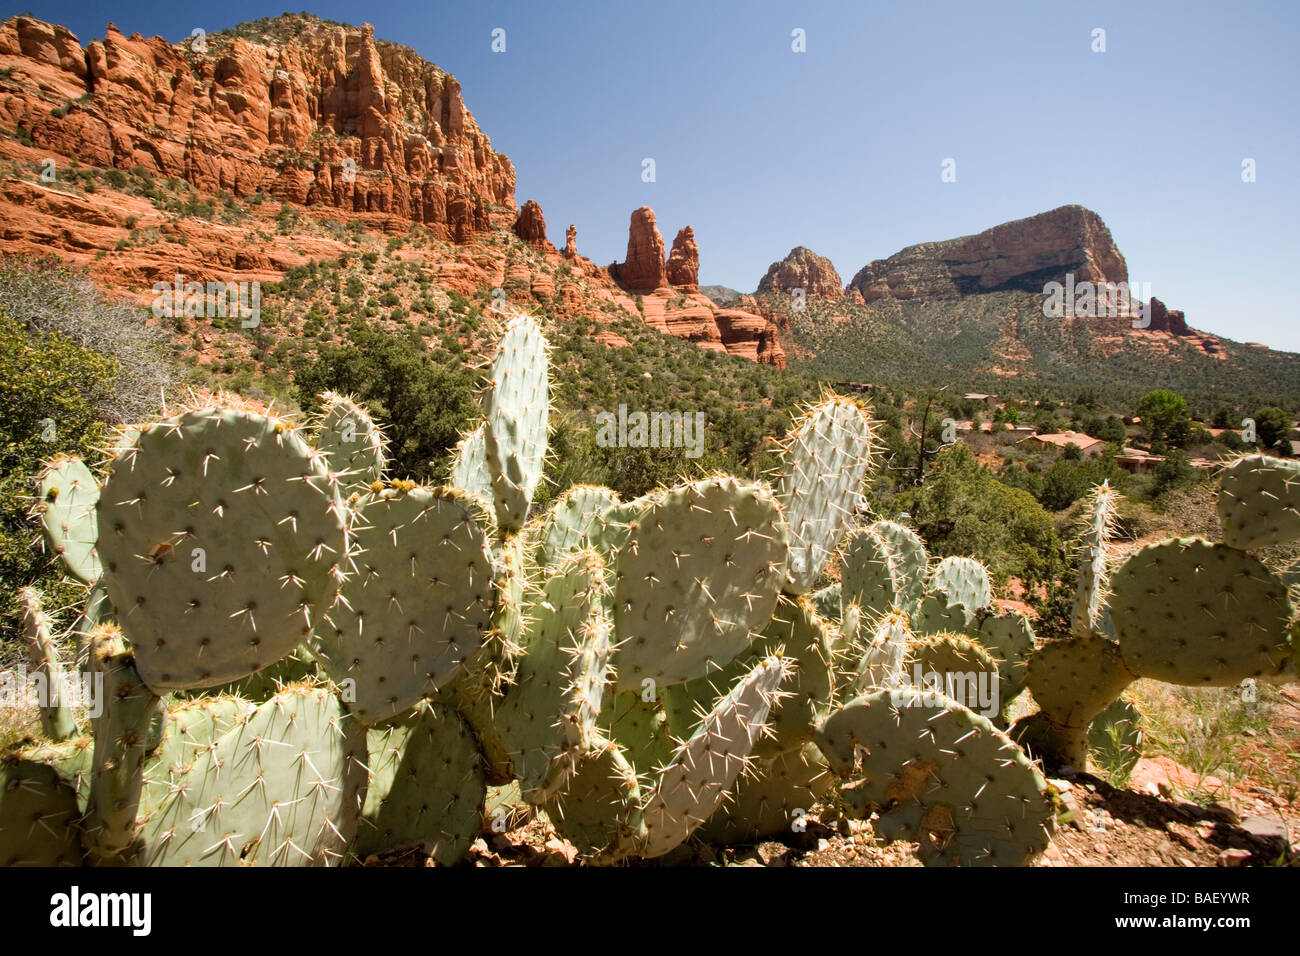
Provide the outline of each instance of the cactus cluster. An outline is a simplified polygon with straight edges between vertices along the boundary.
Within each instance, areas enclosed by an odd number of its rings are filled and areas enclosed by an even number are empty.
[[[1248,679],[1282,681],[1294,678],[1296,648],[1292,635],[1296,614],[1285,578],[1243,548],[1283,543],[1300,538],[1300,522],[1295,521],[1295,463],[1253,454],[1234,461],[1222,473],[1218,502],[1224,543],[1197,538],[1174,538],[1137,548],[1116,568],[1112,540],[1116,494],[1103,484],[1090,499],[1071,634],[1067,639],[1048,642],[1031,654],[1026,681],[1039,710],[1022,718],[1011,731],[1014,737],[1051,767],[1085,768],[1090,742],[1104,739],[1106,727],[1118,721],[1116,706],[1126,688],[1141,677],[1188,686],[1235,686]],[[1140,714],[1134,709],[1124,715],[1123,735],[1135,750],[1140,746]]]
[[[104,682],[105,706],[84,735],[56,700],[42,714],[47,741],[14,751],[0,768],[0,860],[19,863],[336,865],[415,845],[444,865],[460,860],[484,828],[542,813],[590,862],[662,857],[692,838],[747,841],[792,830],[816,802],[875,821],[879,835],[916,841],[927,864],[1023,864],[1046,846],[1054,820],[1048,785],[1025,751],[1078,760],[1091,726],[1137,675],[1209,685],[1282,674],[1292,653],[1286,582],[1233,545],[1183,539],[1145,548],[1111,574],[1114,496],[1105,488],[1094,496],[1071,639],[1039,643],[1025,617],[998,609],[983,565],[969,557],[931,560],[921,539],[896,521],[861,522],[863,484],[871,469],[875,423],[857,402],[828,395],[793,423],[773,482],[713,474],[625,502],[609,489],[577,484],[540,511],[531,504],[545,465],[549,406],[546,338],[533,315],[510,318],[491,363],[479,422],[458,445],[446,488],[388,477],[382,430],[355,401],[328,393],[309,428],[222,395],[125,429],[97,479],[79,461],[59,459],[42,475],[36,509],[47,540],[88,594],[73,629],[89,675]],[[1274,542],[1293,528],[1289,476],[1269,460],[1244,460],[1224,480],[1234,541]],[[23,595],[33,671],[62,674],[50,621],[35,592]],[[1040,710],[1007,731],[1007,706],[1028,687]],[[1239,502],[1252,495],[1276,502],[1278,513],[1248,515]]]

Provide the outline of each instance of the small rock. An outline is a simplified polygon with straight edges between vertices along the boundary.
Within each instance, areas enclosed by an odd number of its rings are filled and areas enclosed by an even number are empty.
[[[817,850],[820,852],[827,850],[830,846],[830,842],[824,839],[819,839],[817,843]]]
[[[553,837],[545,842],[544,846],[553,855],[557,855],[563,859],[565,863],[572,863],[576,857],[577,853],[576,849],[566,842]]]
[[[492,846],[499,851],[503,851],[511,848],[513,844],[509,837],[504,834],[497,834],[492,837]]]
[[[1236,848],[1230,848],[1222,851],[1219,855],[1218,859],[1219,865],[1226,867],[1238,867],[1244,864],[1251,856],[1250,852],[1244,849]]]
[[[1064,792],[1071,790],[1074,786],[1069,780],[1054,778],[1050,778],[1046,781],[1059,791]]]
[[[475,840],[471,846],[472,851],[485,854],[489,852],[488,846],[483,837],[480,837]]]
[[[756,849],[756,853],[765,866],[785,866],[788,862],[786,858],[788,848],[778,843],[770,842],[759,845]]]
[[[1255,815],[1249,815],[1242,819],[1240,825],[1242,829],[1263,840],[1271,842],[1276,841],[1286,846],[1289,839],[1288,829],[1284,821],[1280,819]]]

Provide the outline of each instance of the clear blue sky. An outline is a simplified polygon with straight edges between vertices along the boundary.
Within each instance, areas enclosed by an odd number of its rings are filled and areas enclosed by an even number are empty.
[[[829,257],[846,281],[864,264],[915,242],[955,237],[1072,202],[1101,214],[1128,260],[1131,277],[1204,330],[1300,351],[1300,314],[1294,285],[1300,273],[1300,54],[1300,3],[1290,2],[889,2],[654,2],[342,2],[317,0],[309,12],[350,23],[373,22],[379,37],[405,43],[461,80],[469,110],[518,170],[518,199],[541,202],[553,242],[562,243],[567,223],[577,223],[579,250],[601,264],[623,257],[630,211],[651,204],[668,242],[682,224],[694,225],[701,251],[701,280],[751,291],[769,264],[800,244]],[[69,26],[84,43],[101,35],[109,17],[123,30],[180,40],[198,26],[211,31],[282,11],[279,2],[184,3],[27,1],[36,16]],[[941,183],[939,166],[949,156],[957,161],[957,183]],[[1257,183],[1242,184],[1240,163],[1248,156],[1257,162]],[[641,182],[642,158],[656,159],[657,182]],[[491,30],[506,29],[506,53],[491,52]],[[806,30],[806,53],[791,52],[791,30]],[[1106,53],[1090,50],[1095,27],[1106,29]]]

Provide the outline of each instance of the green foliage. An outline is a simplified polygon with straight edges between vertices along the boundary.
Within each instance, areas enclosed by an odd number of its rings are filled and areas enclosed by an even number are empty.
[[[1150,438],[1153,447],[1167,444],[1180,445],[1185,442],[1190,422],[1186,400],[1180,395],[1164,388],[1146,393],[1139,403],[1136,414],[1141,417],[1143,426]]]
[[[295,392],[300,405],[310,408],[318,394],[329,390],[353,396],[385,423],[391,472],[409,476],[418,481],[441,480],[460,433],[475,414],[475,375],[461,365],[443,366],[432,360],[419,334],[411,329],[403,335],[356,323],[350,328],[346,345],[322,345],[313,361],[300,359],[295,364]]]
[[[18,588],[29,583],[55,594],[49,606],[64,604],[73,591],[61,583],[62,567],[53,554],[43,554],[31,544],[37,535],[28,517],[33,491],[32,483],[43,462],[58,453],[95,457],[94,448],[104,438],[105,426],[97,414],[96,401],[111,392],[117,367],[111,359],[79,346],[59,334],[29,330],[0,307],[0,646],[17,638],[14,621]]]
[[[1255,412],[1256,431],[1259,445],[1262,450],[1268,450],[1274,448],[1284,439],[1288,437],[1292,426],[1292,416],[1281,408],[1274,406],[1261,408]]]
[[[968,447],[960,443],[940,453],[923,487],[897,495],[894,504],[912,515],[915,526],[933,553],[939,556],[981,555],[998,582],[1015,576],[1029,585],[1054,578],[1062,570],[1061,545],[1050,516],[1029,492],[1003,484],[975,458]]]

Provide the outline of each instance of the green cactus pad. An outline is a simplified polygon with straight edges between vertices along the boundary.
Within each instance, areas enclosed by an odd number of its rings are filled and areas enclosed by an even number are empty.
[[[589,531],[600,521],[601,514],[619,503],[618,495],[609,488],[592,485],[577,485],[571,487],[554,501],[539,529],[536,561],[542,567],[558,567],[567,555],[587,546]]]
[[[75,792],[79,815],[83,814],[88,806],[93,772],[93,737],[79,736],[60,741],[37,741],[25,744],[14,749],[9,756],[19,759],[48,766],[57,773],[61,781]]]
[[[485,452],[499,526],[509,530],[521,528],[527,519],[530,502],[542,474],[547,448],[549,405],[548,345],[536,318],[530,314],[518,313],[509,320],[494,357],[489,374],[489,385],[483,396],[483,410],[486,423]]]
[[[134,863],[143,847],[137,824],[148,754],[159,745],[161,701],[142,680],[135,666],[134,653],[115,625],[102,625],[90,635],[90,674],[102,681],[103,711],[94,721],[94,751],[90,797],[83,827],[84,848],[92,861],[106,866]]]
[[[75,791],[50,766],[10,756],[0,760],[0,867],[26,866],[41,867],[82,865],[82,857],[77,828],[78,805]]]
[[[586,549],[570,555],[549,580],[524,640],[523,655],[512,685],[508,687],[496,713],[497,730],[520,780],[520,792],[527,803],[542,804],[563,785],[581,755],[595,747],[598,734],[596,720],[601,711],[612,632],[611,610],[612,594],[604,564],[597,551]]]
[[[1041,761],[1047,769],[1062,771],[1066,768],[1077,770],[1086,767],[1088,756],[1088,727],[1066,727],[1055,724],[1044,712],[1038,711],[1019,718],[1009,731],[1010,737],[1034,759]]]
[[[452,486],[479,497],[490,506],[493,500],[492,484],[486,457],[486,426],[481,422],[476,428],[462,436],[454,451],[449,480]]]
[[[753,762],[752,749],[766,727],[768,714],[791,667],[783,659],[774,656],[764,659],[717,704],[663,768],[652,791],[648,794],[642,813],[647,835],[635,852],[646,859],[661,856],[682,843],[711,816],[741,772]]]
[[[35,512],[39,517],[46,542],[53,552],[60,556],[70,574],[82,583],[94,585],[99,579],[102,569],[97,549],[98,533],[98,519],[96,508],[100,495],[100,486],[82,460],[74,456],[59,456],[48,463],[39,475]]]
[[[653,493],[629,502],[617,503],[603,510],[588,529],[589,543],[601,553],[607,564],[613,563],[618,551],[631,535],[633,529],[648,509],[661,498],[663,494]]]
[[[724,803],[695,835],[704,841],[719,844],[745,843],[771,838],[790,837],[802,832],[813,806],[833,791],[835,779],[815,745],[806,745],[756,762],[752,775],[741,777]]]
[[[568,781],[566,789],[552,798],[545,806],[546,815],[558,833],[578,850],[590,863],[611,863],[628,856],[645,842],[646,831],[641,809],[643,797],[637,772],[620,746],[603,740],[601,745],[582,759]]]
[[[21,628],[30,669],[29,680],[41,679],[44,683],[43,699],[39,708],[43,732],[49,740],[60,741],[75,735],[77,730],[72,711],[63,697],[75,672],[65,671],[52,632],[52,620],[42,607],[42,596],[34,587],[19,588],[19,605],[21,612]]]
[[[812,593],[810,597],[817,612],[824,620],[839,623],[842,618],[842,582],[835,582]]]
[[[786,568],[786,589],[797,595],[808,591],[833,552],[857,507],[858,498],[870,466],[875,429],[867,411],[848,399],[832,396],[815,405],[793,425],[782,452],[782,466],[776,490],[786,516],[790,543],[790,560]]]
[[[1256,549],[1289,542],[1300,537],[1300,462],[1258,455],[1250,455],[1239,459],[1222,473],[1218,508],[1225,544],[1241,549]]]
[[[876,625],[870,640],[858,661],[853,673],[849,688],[850,696],[857,696],[875,689],[898,687],[907,682],[908,648],[914,637],[907,625],[905,616],[900,612],[891,612]]]
[[[1118,495],[1109,488],[1108,482],[1104,482],[1091,493],[1088,503],[1087,520],[1081,542],[1080,568],[1071,625],[1073,635],[1080,635],[1101,630],[1111,568],[1111,542],[1114,532]]]
[[[1147,546],[1131,555],[1112,577],[1111,613],[1126,668],[1138,676],[1187,685],[1234,686],[1247,677],[1267,677],[1280,671],[1292,654],[1288,633],[1292,612],[1285,584],[1259,560],[1230,547],[1190,537]]]
[[[1062,727],[1087,727],[1094,717],[1108,706],[1136,677],[1127,669],[1117,646],[1100,635],[1090,634],[1046,643],[1031,656],[1027,670],[1027,685],[1035,701],[1052,722]]]
[[[967,627],[974,623],[977,612],[992,605],[992,592],[987,571],[983,565],[975,559],[960,557],[946,557],[935,566],[930,575],[928,586],[930,591],[944,596],[950,606],[957,605],[964,609]]]
[[[327,456],[329,470],[336,475],[344,491],[363,491],[374,482],[383,480],[387,464],[386,441],[381,430],[366,410],[349,397],[326,391],[318,398],[320,414],[311,437],[315,447]]]
[[[612,655],[619,689],[640,691],[646,678],[662,686],[697,679],[719,669],[750,646],[751,632],[769,621],[778,596],[788,546],[779,506],[767,486],[724,477],[685,484],[663,494],[642,516],[615,558],[615,624],[619,649]]]
[[[819,730],[816,741],[834,773],[848,782],[840,791],[844,814],[866,819],[873,810],[881,813],[874,829],[887,840],[904,839],[918,843],[918,855],[926,865],[1023,865],[1048,847],[1055,816],[1045,792],[1046,783],[1021,750],[990,722],[944,696],[909,688],[877,691],[856,699],[831,716]]]
[[[328,614],[334,628],[320,627],[312,649],[342,691],[352,713],[365,725],[376,725],[406,710],[450,681],[481,645],[491,627],[494,598],[490,537],[494,530],[492,517],[476,498],[451,489],[432,490],[420,487],[405,491],[389,491],[361,498],[351,530],[357,550],[337,607]]]
[[[452,865],[462,859],[481,830],[487,788],[473,733],[453,709],[433,702],[411,726],[371,730],[368,735],[371,776],[355,848],[357,857],[419,845],[439,865]]]
[[[944,594],[926,594],[911,616],[911,627],[918,634],[935,634],[965,631],[969,623],[966,609],[960,604],[949,604]]]
[[[1028,662],[1035,648],[1035,636],[1028,618],[1023,614],[1012,611],[1001,611],[984,617],[976,631],[971,632],[971,636],[983,646],[997,663],[1001,680],[1001,696],[1004,708],[1026,688]]]
[[[324,688],[294,685],[259,707],[206,748],[175,786],[173,793],[143,825],[148,865],[258,866],[308,866],[336,864],[357,832],[358,794],[348,781],[351,761],[365,761],[364,728],[342,711],[335,695]]]
[[[997,719],[1002,710],[1000,674],[997,663],[983,646],[963,634],[926,634],[913,640],[907,646],[908,669],[907,676],[916,689],[937,691],[990,720]]]
[[[537,817],[537,808],[523,801],[516,781],[506,785],[487,787],[481,834],[489,837],[510,832],[526,825]]]
[[[928,555],[919,537],[909,529],[894,522],[881,520],[852,534],[846,547],[843,568],[845,602],[856,602],[875,619],[893,609],[914,613],[925,596],[928,572]]]
[[[136,653],[136,663],[144,680],[155,690],[213,687],[250,675],[280,659],[298,645],[335,598],[347,546],[344,510],[326,471],[324,459],[283,422],[225,404],[187,411],[149,428],[114,460],[99,503],[100,547],[109,595]]]
[[[663,696],[668,724],[679,737],[697,725],[725,692],[771,654],[780,654],[793,668],[780,699],[773,704],[768,719],[770,732],[759,736],[751,750],[757,759],[770,758],[781,752],[794,749],[811,740],[814,726],[831,711],[835,692],[835,636],[830,625],[818,616],[807,597],[793,598],[783,594],[769,623],[751,649],[718,672],[691,682],[664,688]]]

